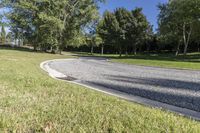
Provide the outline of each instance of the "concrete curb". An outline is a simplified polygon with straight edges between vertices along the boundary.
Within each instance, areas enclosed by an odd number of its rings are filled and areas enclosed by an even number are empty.
[[[113,96],[117,97],[133,102],[141,104],[146,106],[158,108],[166,110],[170,112],[176,113],[179,115],[194,119],[200,121],[200,112],[195,111],[188,109],[179,107],[156,101],[141,97],[132,95],[127,95],[129,94],[118,92],[120,91],[110,90],[106,90],[106,91],[99,88],[90,86],[85,84],[76,82],[77,81],[73,81],[61,80],[63,79],[68,77],[68,76],[61,73],[51,68],[50,68],[48,64],[52,62],[61,61],[78,60],[76,59],[57,59],[53,60],[49,60],[41,63],[40,65],[41,69],[42,69],[48,73],[50,77],[54,78],[53,79],[65,81],[67,82],[76,84],[87,88]]]

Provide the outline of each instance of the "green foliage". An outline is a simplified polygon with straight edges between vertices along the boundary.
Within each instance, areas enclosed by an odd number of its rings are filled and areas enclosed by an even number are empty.
[[[137,53],[138,45],[140,49],[142,45],[143,45],[145,41],[149,40],[152,35],[152,29],[149,23],[146,18],[146,17],[142,12],[142,8],[137,8],[134,10],[132,10],[133,21],[132,19],[131,23],[132,21],[132,26],[128,29],[130,29],[129,35],[130,33],[130,39],[132,42],[134,55],[135,54]]]
[[[1,30],[1,43],[4,44],[5,44],[6,40],[6,33],[4,25],[2,25]]]
[[[119,29],[119,23],[118,23],[116,18],[113,13],[106,11],[105,10],[103,17],[103,18],[98,25],[97,29],[98,33],[100,36],[104,41],[106,43],[114,44],[117,43],[117,36],[118,38],[117,32]]]
[[[120,8],[116,9],[114,13],[113,13],[106,11],[104,14],[103,18],[100,22],[97,29],[98,33],[102,39],[105,44],[113,44],[118,50],[121,56],[122,51],[128,52],[127,51],[128,47],[133,49],[135,54],[136,52],[138,47],[136,46],[140,46],[146,42],[151,39],[153,32],[152,33],[152,28],[143,13],[141,8],[137,8],[131,12],[127,10],[124,8]]]
[[[76,39],[77,34],[82,33],[79,31],[83,30],[87,23],[94,19],[94,12],[97,12],[97,3],[103,0],[78,0],[74,1],[70,0],[63,0],[59,1],[51,0],[20,0],[16,1],[10,0],[4,0],[3,2],[5,7],[10,8],[10,12],[7,14],[9,21],[10,19],[12,33],[15,33],[15,38],[20,39],[28,39],[29,43],[33,44],[35,49],[38,47],[46,51],[49,47],[53,47],[55,51],[59,48],[61,50],[68,44],[65,44],[71,42]]]
[[[13,41],[13,36],[12,32],[9,32],[6,37],[6,39],[9,43]]]
[[[199,20],[200,16],[199,14],[200,10],[200,0],[172,0],[166,4],[162,4],[158,6],[160,10],[159,19],[159,31],[161,36],[165,36],[165,38],[169,40],[173,40],[173,41],[178,43],[176,44],[183,43],[184,45],[184,54],[188,53],[187,52],[188,46],[191,41],[191,38],[195,39],[195,32],[194,32],[200,22]],[[179,45],[176,47],[178,47],[177,50],[179,49]]]

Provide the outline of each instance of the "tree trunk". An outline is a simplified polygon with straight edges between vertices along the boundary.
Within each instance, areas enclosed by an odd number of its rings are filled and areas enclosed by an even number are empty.
[[[21,41],[18,37],[18,47],[21,47]]]
[[[120,58],[122,55],[122,48],[120,46],[119,51]]]
[[[126,45],[125,55],[128,56],[128,49]]]
[[[104,53],[104,45],[102,43],[101,50],[101,55],[105,54]]]
[[[17,39],[15,37],[15,47],[17,44]]]
[[[94,51],[94,47],[92,43],[91,48],[91,53],[93,56]]]
[[[150,45],[147,41],[146,44],[147,48],[147,52],[151,51],[150,50]]]
[[[180,46],[181,42],[179,40],[177,47],[175,56],[178,56],[180,48]]]
[[[183,34],[184,48],[184,55],[187,55],[187,51],[190,39],[192,31],[192,26],[190,23],[190,29],[188,35],[186,35],[186,25],[184,22],[183,29]]]
[[[132,54],[136,55],[137,53],[137,48],[135,42],[133,45]]]
[[[137,55],[137,48],[135,43],[134,48],[134,55]]]
[[[142,45],[140,43],[139,48],[139,53],[143,52],[142,51]]]

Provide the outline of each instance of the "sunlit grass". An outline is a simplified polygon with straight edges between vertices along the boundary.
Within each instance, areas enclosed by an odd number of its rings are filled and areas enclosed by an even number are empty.
[[[159,54],[141,55],[133,56],[127,57],[127,56],[120,58],[113,58],[112,62],[116,62],[128,64],[133,64],[137,65],[150,66],[160,67],[167,68],[172,68],[185,69],[200,70],[200,53],[191,53],[186,56],[182,55],[176,56],[169,54]]]
[[[186,132],[184,133],[193,132],[200,132],[200,123],[159,109],[154,109],[137,104],[128,102],[123,100],[72,84],[52,79],[46,73],[40,69],[39,64],[43,61],[58,58],[67,58],[70,56],[62,55],[57,55],[11,50],[0,50],[0,127],[0,132],[43,132],[47,131],[56,132],[104,132],[160,132]]]
[[[186,56],[182,55],[176,56],[173,54],[146,54],[130,55],[127,56],[123,55],[122,57],[118,57],[120,56],[116,54],[106,54],[102,55],[98,54],[94,54],[92,55],[87,53],[81,52],[83,53],[77,53],[84,56],[92,56],[105,57],[111,59],[111,62],[116,62],[120,63],[136,65],[149,66],[159,67],[168,68],[186,69],[199,70],[200,70],[200,53],[190,53],[187,55]]]

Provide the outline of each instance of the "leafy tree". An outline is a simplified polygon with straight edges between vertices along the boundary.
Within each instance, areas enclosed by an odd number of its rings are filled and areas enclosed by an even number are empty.
[[[80,31],[84,29],[85,25],[93,19],[93,12],[97,10],[98,6],[97,5],[98,2],[102,2],[102,0],[63,0],[59,1],[51,0],[19,0],[15,1],[11,0],[3,0],[5,7],[9,8],[8,18],[11,24],[11,30],[16,34],[16,38],[22,35],[22,38],[26,38],[29,42],[33,44],[35,50],[39,46],[42,50],[46,50],[50,47],[56,51],[59,49],[61,51],[66,45],[66,43],[70,42],[76,37],[77,33],[81,33]]]
[[[114,14],[115,13],[108,12],[110,11],[105,11],[104,16],[103,14],[103,18],[100,22],[98,26],[98,31],[97,29],[99,36],[103,39],[101,40],[105,43],[114,45],[114,47],[119,51],[120,57],[122,54],[122,49],[121,45],[119,41],[120,32],[119,31],[120,29],[119,24]]]
[[[175,43],[175,45],[171,47],[175,47],[173,48],[176,49],[176,55],[175,53],[176,57],[179,53],[180,51],[180,46],[183,39],[182,38],[182,33],[179,27],[180,27],[180,23],[173,23],[171,20],[172,17],[170,16],[173,14],[170,14],[170,10],[167,4],[159,4],[158,7],[160,11],[158,18],[160,19],[158,19],[159,25],[159,37],[162,43],[172,44]]]
[[[104,14],[103,18],[98,25],[98,33],[101,38],[102,38],[103,42],[108,44],[112,44],[116,47],[115,48],[119,51],[120,57],[124,49],[127,55],[128,53],[128,48],[132,46],[135,54],[139,45],[140,50],[142,45],[142,44],[147,43],[147,39],[148,40],[152,37],[153,31],[152,33],[152,28],[144,15],[141,8],[137,8],[131,12],[129,11],[124,8],[120,8],[116,9],[114,13],[113,13],[106,11]]]
[[[9,43],[13,41],[13,33],[12,32],[8,32],[7,36],[6,37],[7,42],[9,42]]]
[[[132,17],[130,12],[127,9],[123,8],[119,8],[115,10],[115,16],[119,24],[119,28],[117,32],[119,33],[117,33],[118,35],[119,47],[120,49],[125,48],[126,54],[129,52],[127,52],[128,44],[128,33],[129,35],[128,31],[130,27],[128,26],[130,26]]]
[[[1,30],[1,40],[2,44],[5,44],[6,40],[6,33],[4,25],[2,25]]]
[[[159,16],[159,22],[160,30],[161,34],[171,35],[175,35],[177,39],[178,45],[177,51],[178,51],[181,40],[182,41],[184,45],[184,53],[186,56],[187,52],[188,46],[192,37],[193,31],[194,33],[195,23],[198,23],[200,16],[199,14],[200,10],[200,0],[170,0],[169,3],[159,6],[161,12]]]
[[[192,36],[191,40],[196,43],[197,43],[197,51],[200,52],[200,29],[199,31],[200,27],[200,22],[197,21],[194,25],[195,25],[194,31],[193,32],[191,36]]]
[[[105,23],[104,19],[101,19],[98,24],[97,27],[97,33],[99,37],[100,39],[101,37],[101,53],[103,56],[104,52],[104,46],[106,42],[108,45],[108,36],[109,36]]]
[[[99,44],[95,42],[97,42],[97,26],[99,22],[99,16],[98,12],[96,12],[93,17],[92,21],[89,23],[88,24],[86,27],[86,31],[85,29],[86,33],[85,32],[86,36],[86,41],[91,48],[91,54],[93,54],[94,50],[94,46],[96,46]]]
[[[133,52],[136,56],[138,47],[138,45],[140,49],[142,45],[142,43],[143,45],[146,40],[149,33],[150,35],[152,32],[149,23],[146,18],[144,14],[142,12],[142,8],[137,8],[134,10],[132,10],[132,15],[131,28],[129,28],[130,39],[132,42],[133,48]]]

